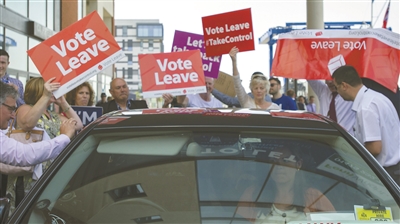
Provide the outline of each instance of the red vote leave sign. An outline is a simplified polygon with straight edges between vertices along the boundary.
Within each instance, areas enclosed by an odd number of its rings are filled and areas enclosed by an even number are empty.
[[[143,98],[161,97],[165,93],[169,93],[175,96],[180,95],[202,93],[206,92],[205,80],[200,50],[192,50],[188,51],[184,51],[168,53],[148,54],[139,54],[139,64],[142,83]]]
[[[96,11],[90,14],[34,47],[27,51],[30,57],[38,69],[44,80],[46,81],[53,77],[56,77],[55,82],[60,82],[62,87],[53,93],[56,98],[58,98],[106,68],[110,66],[125,56],[115,39],[106,26]]]
[[[379,83],[394,92],[396,91],[400,72],[400,35],[385,29],[362,29],[358,30],[304,30],[294,31],[279,35],[274,59],[270,75],[288,78],[305,79],[323,79],[327,80],[331,79],[331,73],[340,66],[345,64],[354,66],[360,76],[371,79]]]
[[[227,54],[235,46],[237,46],[241,52],[246,51],[255,50],[254,41],[254,36],[252,20],[251,9],[249,8],[247,9],[239,10],[210,16],[202,17],[203,33],[205,44],[206,55],[210,57],[211,56],[218,56],[223,54]]]

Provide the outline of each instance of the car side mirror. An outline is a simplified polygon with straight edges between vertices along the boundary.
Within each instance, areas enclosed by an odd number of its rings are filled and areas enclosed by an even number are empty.
[[[6,223],[7,219],[8,219],[9,211],[11,205],[10,203],[10,199],[6,197],[4,198],[0,198],[0,224]]]

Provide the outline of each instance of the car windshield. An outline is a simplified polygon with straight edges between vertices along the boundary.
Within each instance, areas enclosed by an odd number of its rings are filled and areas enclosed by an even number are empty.
[[[159,130],[150,132],[124,129],[114,131],[94,130],[92,134],[85,138],[59,167],[34,199],[34,204],[24,217],[23,223],[41,223],[45,222],[62,223],[257,223],[307,223],[304,221],[331,220],[337,221],[366,220],[376,220],[399,221],[399,206],[381,181],[346,140],[339,135],[282,132],[243,131],[187,130],[163,131]]]

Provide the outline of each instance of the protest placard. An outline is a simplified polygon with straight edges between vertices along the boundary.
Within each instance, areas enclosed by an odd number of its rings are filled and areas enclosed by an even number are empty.
[[[234,86],[234,81],[232,76],[228,74],[221,71],[220,70],[218,78],[216,81],[215,79],[214,88],[215,89],[221,92],[226,95],[233,97],[237,96],[236,95],[235,89]]]
[[[98,118],[102,116],[102,114],[103,108],[101,107],[82,106],[72,106],[72,107],[77,114],[81,120],[83,124],[83,126],[85,126],[96,120]]]
[[[175,52],[191,50],[195,50],[200,49],[203,66],[204,75],[208,77],[216,78],[218,77],[221,60],[221,55],[211,57],[207,57],[205,50],[203,35],[195,34],[176,30],[174,36],[171,52]]]
[[[174,52],[169,53],[147,54],[139,54],[139,62],[142,85],[143,98],[161,97],[165,93],[169,93],[175,96],[180,95],[202,93],[206,92],[205,80],[200,53],[200,50],[192,50],[188,51]]]
[[[101,71],[110,66],[125,56],[115,39],[108,29],[105,24],[96,11],[95,11],[34,47],[27,51],[29,56],[39,71],[45,81],[56,76],[55,82],[60,82],[61,86],[57,91],[53,92],[54,96],[58,98],[92,77]]]
[[[343,64],[354,66],[361,77],[372,79],[394,92],[396,92],[399,78],[400,68],[400,35],[385,29],[361,29],[359,30],[304,30],[294,31],[279,35],[275,54],[270,75],[288,78],[303,79],[322,79],[329,80],[333,71]]]
[[[229,53],[229,52],[234,46],[238,47],[241,52],[246,51],[255,50],[254,41],[254,35],[252,22],[251,9],[249,8],[247,9],[239,10],[225,13],[202,17],[203,32],[204,38],[205,43],[206,53],[208,57],[221,55]]]

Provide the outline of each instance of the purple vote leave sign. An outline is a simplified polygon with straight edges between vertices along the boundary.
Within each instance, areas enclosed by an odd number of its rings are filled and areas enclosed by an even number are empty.
[[[205,51],[205,44],[203,39],[203,35],[195,34],[176,30],[174,36],[171,52],[177,52],[182,51],[195,50],[199,49],[201,52],[201,56],[203,65],[204,75],[207,77],[211,77],[216,79],[218,77],[221,59],[223,57],[219,56],[207,57]]]

